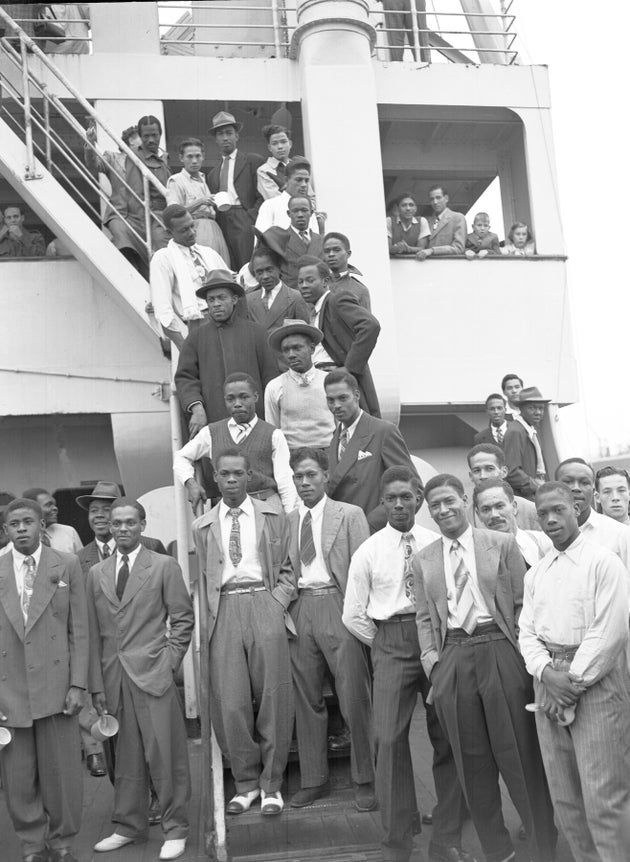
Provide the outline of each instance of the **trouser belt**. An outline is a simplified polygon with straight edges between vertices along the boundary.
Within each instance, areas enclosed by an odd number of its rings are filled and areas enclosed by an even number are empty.
[[[507,639],[496,623],[485,623],[477,626],[473,632],[469,634],[463,629],[456,629],[448,630],[445,640],[445,645],[454,645],[463,646],[474,645],[491,641]]]
[[[221,589],[220,595],[224,596],[231,595],[249,594],[260,591],[266,591],[266,586],[259,584],[243,584],[239,586],[227,586]]]
[[[299,589],[299,594],[309,596],[319,596],[335,592],[339,592],[336,585],[331,585],[315,588],[303,587]]]
[[[387,619],[379,620],[375,619],[374,622],[378,627],[384,624],[397,623],[401,623],[412,620],[416,619],[416,613],[406,613],[404,614],[400,614],[394,615]]]

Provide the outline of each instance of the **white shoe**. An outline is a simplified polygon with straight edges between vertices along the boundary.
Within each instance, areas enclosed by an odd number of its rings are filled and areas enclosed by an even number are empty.
[[[94,851],[99,852],[106,852],[119,849],[128,844],[134,843],[135,839],[130,837],[123,836],[115,832],[112,835],[99,841],[94,847]]]
[[[280,814],[284,806],[284,802],[280,790],[273,793],[267,793],[261,789],[261,814],[265,816],[272,816]]]
[[[185,851],[186,843],[186,838],[180,839],[170,839],[165,841],[162,847],[158,858],[161,860],[173,860],[182,855]]]
[[[260,795],[260,790],[257,788],[244,794],[237,794],[231,799],[226,808],[226,813],[233,815],[241,814],[249,810],[252,804]]]

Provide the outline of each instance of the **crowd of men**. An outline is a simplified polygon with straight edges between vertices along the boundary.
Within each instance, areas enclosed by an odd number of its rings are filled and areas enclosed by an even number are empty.
[[[563,460],[550,477],[544,434],[549,398],[511,373],[486,400],[489,423],[468,453],[468,473],[475,490],[469,501],[460,476],[440,472],[424,484],[398,427],[382,418],[369,364],[380,331],[367,288],[350,262],[351,244],[346,235],[319,231],[326,215],[313,210],[310,163],[290,158],[287,130],[268,129],[269,161],[238,152],[239,123],[224,110],[211,119],[222,161],[210,174],[202,208],[214,208],[231,260],[198,243],[192,202],[155,201],[169,238],[149,263],[155,314],[179,353],[175,382],[190,439],[175,455],[173,469],[197,514],[192,530],[206,589],[211,721],[236,786],[226,812],[236,817],[260,801],[261,816],[278,816],[285,806],[282,787],[293,734],[297,741],[301,785],[289,805],[302,809],[330,793],[325,678],[331,676],[350,741],[350,768],[357,811],[381,810],[383,860],[408,862],[421,821],[432,828],[428,855],[436,862],[471,862],[474,856],[461,845],[462,824],[470,816],[487,862],[509,862],[516,853],[501,810],[500,777],[519,814],[530,860],[552,862],[560,826],[577,862],[624,862],[628,854],[622,831],[630,786],[630,700],[627,665],[630,561],[629,474],[610,466],[596,472],[580,457]],[[85,548],[60,524],[51,494],[38,487],[7,503],[4,515],[7,543],[0,558],[0,726],[10,728],[11,740],[0,753],[0,768],[9,811],[27,862],[74,862],[72,843],[81,825],[79,724],[86,730],[108,714],[117,720],[118,732],[87,765],[114,781],[113,831],[94,846],[101,853],[146,839],[153,806],[165,835],[159,859],[176,859],[186,851],[191,784],[183,719],[174,679],[192,637],[195,616],[178,564],[145,536],[145,509],[111,482],[103,481],[76,503],[86,509],[95,540]],[[419,690],[424,701],[437,799],[434,811],[418,815],[408,734]],[[149,116],[137,123],[142,160],[160,169],[160,122]],[[449,203],[443,187],[431,191],[435,212]],[[425,501],[436,531],[415,523]],[[190,143],[182,154],[183,165],[199,169]]]

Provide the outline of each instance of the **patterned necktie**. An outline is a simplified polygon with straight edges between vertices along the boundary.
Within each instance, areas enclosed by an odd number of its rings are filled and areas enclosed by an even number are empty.
[[[499,428],[496,433],[496,438],[498,445],[502,445],[504,437],[504,434],[501,428]]]
[[[222,192],[227,192],[228,190],[229,169],[230,161],[230,157],[224,157],[220,171],[220,177],[219,190]]]
[[[471,586],[469,581],[470,576],[461,553],[461,544],[456,540],[451,543],[450,558],[455,587],[455,596],[457,607],[457,613],[460,623],[460,627],[470,635],[477,626],[477,613]]]
[[[43,531],[41,534],[40,539],[42,544],[48,547],[51,547],[51,541],[50,536],[47,531]]]
[[[413,537],[412,533],[406,533],[401,537],[404,544],[404,572],[405,594],[411,604],[415,607],[416,602],[414,586],[414,581],[412,568],[413,546]]]
[[[300,533],[300,557],[301,563],[305,566],[311,565],[316,556],[312,526],[312,518],[310,510],[306,514],[303,520]]]
[[[194,249],[191,248],[191,255],[193,263],[198,279],[201,284],[205,283],[209,275],[209,270],[204,261],[200,253]]]
[[[116,587],[116,594],[120,602],[124,594],[125,589],[129,576],[129,565],[128,567],[129,557],[126,555],[122,555],[122,564],[118,572]]]
[[[338,454],[338,462],[342,459],[343,455],[346,450],[348,442],[348,432],[347,428],[343,428],[341,432],[339,437]]]
[[[309,235],[307,231],[299,231],[299,235],[303,242],[307,245],[309,244]]]
[[[104,542],[101,555],[102,555],[103,560],[104,559],[108,558],[111,554],[111,552],[108,544]]]
[[[435,218],[432,229],[434,232],[436,231],[439,224],[439,218]]]
[[[264,309],[268,312],[271,305],[271,295],[273,288],[270,290],[263,290],[262,302]]]
[[[229,538],[229,554],[232,564],[236,568],[242,560],[241,539],[239,518],[242,513],[242,509],[238,508],[231,508],[228,513],[232,518],[232,525]]]
[[[35,578],[37,572],[34,558],[29,555],[24,558],[24,564],[26,567],[26,572],[24,578],[22,596],[22,608],[25,619],[27,618],[30,604],[33,592]]]
[[[237,424],[235,431],[236,433],[236,443],[238,444],[242,443],[246,436],[249,425],[245,424],[245,425],[241,424]]]

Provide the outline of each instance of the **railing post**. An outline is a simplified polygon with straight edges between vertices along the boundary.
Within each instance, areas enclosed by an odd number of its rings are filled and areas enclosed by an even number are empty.
[[[417,16],[416,0],[410,0],[410,10],[412,22],[413,45],[414,61],[419,63],[421,59],[420,48],[420,44],[418,27]]]
[[[45,151],[46,165],[49,172],[52,172],[52,155],[51,150],[50,127],[50,104],[48,99],[44,97],[44,106],[43,104],[44,111],[45,133]]]
[[[25,180],[40,179],[42,175],[36,172],[33,144],[30,89],[27,47],[23,34],[19,33],[22,68],[22,79],[24,94],[25,142],[27,157],[27,164],[25,170]]]
[[[271,0],[273,26],[276,57],[278,58],[282,57],[280,27],[279,23],[278,4],[278,0]]]
[[[143,175],[143,192],[145,216],[145,222],[146,238],[148,258],[151,259],[152,253],[151,221],[150,197],[149,182],[147,175]]]

